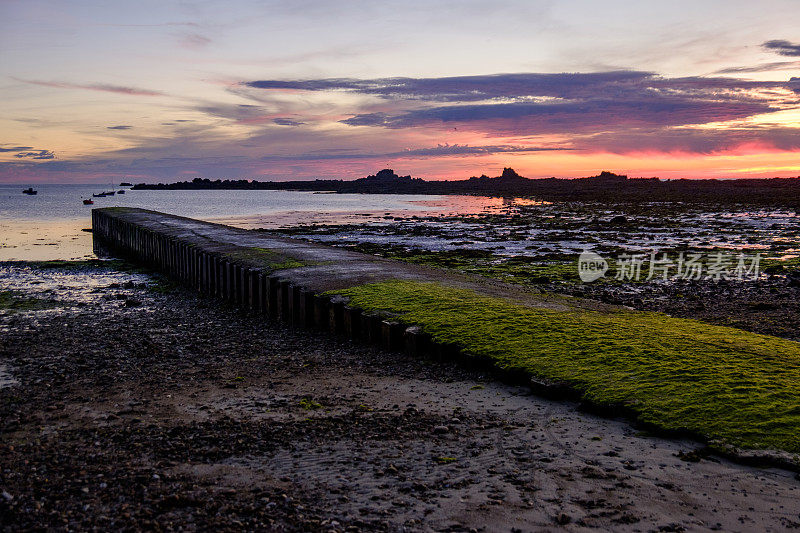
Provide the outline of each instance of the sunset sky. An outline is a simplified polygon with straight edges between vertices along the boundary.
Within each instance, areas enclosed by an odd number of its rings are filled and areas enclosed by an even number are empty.
[[[274,179],[363,176],[385,167],[423,178],[463,178],[481,174],[498,175],[505,165],[528,177],[572,177],[593,175],[604,169],[636,176],[692,177],[800,176],[800,11],[797,0],[594,1],[346,1],[78,1],[0,0],[0,183],[175,181],[196,177]]]

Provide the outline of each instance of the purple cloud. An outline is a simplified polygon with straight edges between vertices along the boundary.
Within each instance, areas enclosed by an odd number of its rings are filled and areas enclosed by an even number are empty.
[[[306,123],[287,118],[275,118],[272,122],[277,125],[288,126],[300,126]]]
[[[33,147],[27,146],[5,147],[1,147],[0,145],[0,153],[5,152],[19,152],[33,149]]]
[[[513,99],[550,98],[571,99],[644,97],[663,92],[701,90],[707,93],[777,88],[784,86],[784,82],[760,82],[729,78],[696,77],[674,78],[663,78],[651,72],[621,70],[595,73],[523,73],[433,78],[388,78],[366,79],[342,78],[299,80],[265,80],[242,82],[243,86],[259,89],[321,91],[342,91],[374,95],[395,100],[418,100],[446,102],[473,102],[497,99]]]
[[[762,47],[767,50],[775,52],[783,56],[800,57],[800,44],[792,43],[786,40],[771,40],[763,43]]]
[[[452,156],[481,156],[502,153],[521,153],[575,150],[568,146],[525,146],[503,145],[488,145],[476,146],[453,144],[440,144],[434,147],[410,149],[399,151],[376,153],[355,152],[348,149],[340,150],[335,149],[294,155],[266,156],[262,157],[261,161],[313,161],[336,160],[389,159],[419,159]]]
[[[483,130],[498,132],[538,134],[547,133],[566,133],[612,127],[670,126],[689,125],[738,119],[778,110],[765,103],[748,101],[732,102],[665,96],[656,96],[649,99],[644,98],[621,100],[594,99],[581,101],[566,101],[535,103],[523,103],[519,102],[478,105],[455,105],[430,107],[392,115],[384,113],[371,113],[356,115],[341,122],[354,126],[380,126],[392,129],[453,124],[480,123]]]
[[[616,93],[628,86],[634,87],[655,76],[653,73],[636,71],[612,71],[596,73],[570,73],[558,74],[536,73],[503,74],[433,78],[389,78],[367,79],[339,78],[311,80],[264,80],[244,82],[244,86],[260,89],[323,91],[342,91],[376,95],[387,98],[440,101],[477,101],[495,98],[509,98],[535,96],[548,96],[564,98],[588,96],[601,87],[615,87]]]
[[[377,96],[389,102],[379,110],[365,109],[341,121],[346,125],[381,127],[391,129],[463,125],[480,131],[516,135],[593,132],[631,128],[684,126],[744,119],[756,115],[775,112],[786,107],[786,89],[796,90],[797,84],[790,82],[765,82],[722,77],[664,78],[649,72],[623,70],[593,73],[528,73],[432,78],[388,78],[366,79],[341,78],[300,80],[260,80],[242,83],[246,87],[271,90],[344,91]]]
[[[55,155],[53,151],[47,150],[37,150],[39,151],[18,152],[14,157],[23,159],[21,158],[40,160],[49,160],[54,159]]]

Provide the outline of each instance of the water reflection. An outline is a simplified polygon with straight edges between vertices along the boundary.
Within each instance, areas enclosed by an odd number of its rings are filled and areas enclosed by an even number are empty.
[[[21,195],[18,187],[0,186],[0,261],[15,260],[69,260],[93,257],[91,234],[81,230],[90,227],[91,208],[105,207],[138,207],[246,228],[277,228],[305,223],[324,224],[357,224],[399,218],[449,214],[481,214],[501,211],[512,204],[499,198],[459,196],[335,194],[318,194],[311,192],[285,191],[129,191],[124,194],[94,199],[94,206],[84,206],[81,200],[99,189],[113,189],[109,186],[65,185],[44,185],[39,188],[39,195],[32,197]]]

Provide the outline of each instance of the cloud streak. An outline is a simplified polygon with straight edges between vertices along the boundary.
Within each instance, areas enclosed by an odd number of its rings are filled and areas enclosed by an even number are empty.
[[[49,150],[40,150],[36,151],[20,152],[14,155],[14,157],[22,159],[47,160],[50,160],[55,158],[54,152]]]
[[[752,73],[776,71],[800,69],[800,61],[780,61],[778,62],[771,62],[758,65],[731,67],[719,70],[714,74],[733,74]]]
[[[287,118],[275,118],[272,122],[277,125],[286,126],[300,126],[306,123],[299,121]]]
[[[260,159],[266,161],[308,161],[382,159],[417,159],[447,157],[482,156],[498,154],[569,151],[575,148],[569,147],[494,145],[476,146],[453,144],[440,144],[434,147],[407,149],[399,151],[378,153],[364,153],[345,150],[336,150],[312,153],[272,156],[265,156]]]
[[[33,147],[27,146],[5,147],[0,146],[0,153],[5,152],[19,152],[33,149]]]
[[[176,35],[180,45],[185,48],[197,50],[207,47],[212,41],[210,38],[199,33],[184,33]]]
[[[19,81],[34,85],[54,88],[67,89],[78,89],[112,93],[135,96],[163,96],[165,93],[158,91],[125,86],[114,85],[97,83],[93,84],[81,84],[57,81],[27,80],[28,79],[13,78]]]
[[[746,148],[762,151],[800,151],[800,128],[755,126],[716,130],[704,128],[658,129],[638,129],[627,131],[597,134],[575,139],[574,144],[582,150],[594,152],[604,152],[618,154],[670,153],[711,155],[723,153],[735,153]]]

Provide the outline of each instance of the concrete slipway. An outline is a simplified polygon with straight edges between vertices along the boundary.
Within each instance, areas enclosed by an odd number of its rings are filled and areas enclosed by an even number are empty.
[[[445,359],[457,359],[470,366],[492,370],[506,380],[529,386],[537,393],[565,398],[581,399],[582,393],[565,384],[537,379],[526,372],[500,370],[491,359],[463,355],[457,345],[436,343],[418,327],[402,323],[389,313],[369,313],[349,304],[348,299],[330,292],[371,283],[393,280],[431,282],[509,301],[522,306],[560,310],[578,309],[611,310],[615,308],[597,302],[535,292],[483,278],[457,274],[439,269],[410,264],[295,239],[287,238],[145,210],[128,208],[94,209],[91,215],[96,246],[110,246],[118,252],[163,271],[181,283],[202,293],[221,298],[293,327],[321,329],[360,342],[379,344],[387,349]],[[798,469],[793,454],[772,450],[731,450],[722,454],[739,461],[776,465]],[[623,406],[592,405],[587,406],[607,413],[638,419],[637,414]],[[704,441],[703,435],[681,431],[682,436],[691,436]],[[659,427],[647,425],[648,429],[659,431]]]
[[[380,344],[389,349],[407,350],[412,355],[425,352],[446,357],[458,357],[458,350],[452,346],[436,346],[415,327],[405,327],[388,315],[369,314],[348,305],[346,299],[324,293],[368,283],[395,280],[434,282],[491,296],[502,297],[526,306],[565,309],[569,306],[597,308],[603,304],[532,292],[484,278],[472,277],[290,238],[285,238],[167,214],[132,208],[93,209],[92,222],[96,246],[107,246],[167,273],[185,285],[204,293],[262,313],[267,317],[297,327],[322,329],[360,341]],[[550,393],[560,389],[549,384],[534,382],[533,386],[546,387]],[[469,357],[471,364],[487,364]]]

